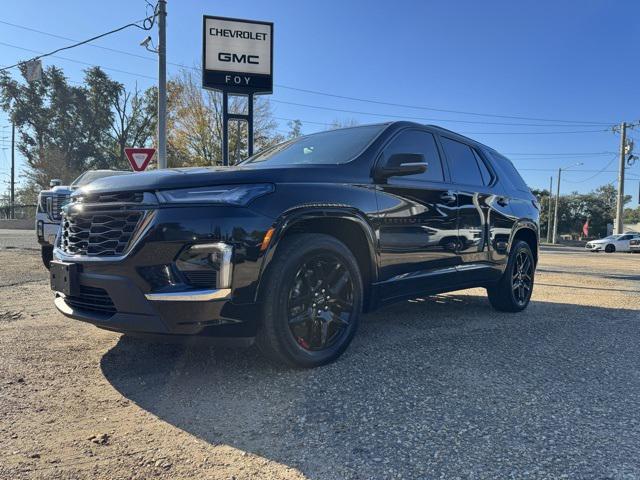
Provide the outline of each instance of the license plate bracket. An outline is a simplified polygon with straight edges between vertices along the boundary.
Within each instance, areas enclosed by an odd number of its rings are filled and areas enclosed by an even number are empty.
[[[50,261],[50,281],[51,289],[62,293],[67,296],[76,296],[79,292],[78,271],[77,264],[57,261]]]

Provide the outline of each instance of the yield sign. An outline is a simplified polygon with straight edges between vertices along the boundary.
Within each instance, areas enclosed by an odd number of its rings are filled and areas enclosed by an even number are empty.
[[[147,167],[156,150],[155,148],[125,148],[125,153],[134,171],[144,171]]]

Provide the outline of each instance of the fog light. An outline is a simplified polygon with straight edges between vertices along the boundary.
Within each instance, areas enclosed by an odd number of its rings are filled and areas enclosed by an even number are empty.
[[[181,254],[176,262],[176,267],[183,275],[188,283],[193,286],[218,289],[231,288],[232,272],[232,246],[221,242],[208,244],[197,244],[190,247]]]

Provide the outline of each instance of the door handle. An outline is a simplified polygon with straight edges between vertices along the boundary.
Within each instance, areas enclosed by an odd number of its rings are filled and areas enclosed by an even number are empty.
[[[450,191],[448,191],[442,193],[440,198],[445,202],[447,203],[451,203],[455,201],[457,197],[456,194]]]
[[[503,207],[506,207],[509,203],[509,199],[505,197],[499,197],[497,200],[497,204]]]

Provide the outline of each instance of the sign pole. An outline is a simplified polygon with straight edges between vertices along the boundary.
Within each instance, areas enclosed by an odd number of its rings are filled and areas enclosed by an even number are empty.
[[[253,93],[249,93],[248,98],[248,117],[247,121],[248,123],[248,155],[249,157],[253,156],[254,142],[254,125],[253,121],[254,111],[254,97]]]
[[[229,118],[228,109],[228,94],[225,90],[223,93],[223,124],[222,147],[222,158],[224,167],[229,165],[229,141],[228,122]]]
[[[202,84],[203,88],[221,91],[223,96],[222,129],[222,162],[224,166],[229,166],[229,120],[247,122],[248,132],[247,146],[249,157],[254,154],[254,98],[256,94],[268,94],[273,92],[273,22],[209,16],[204,15],[203,20],[203,31]],[[229,112],[229,95],[244,96],[248,99],[246,113]]]

